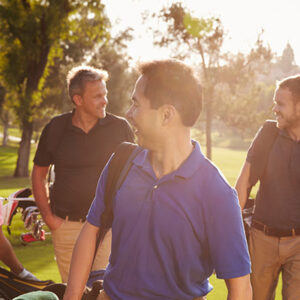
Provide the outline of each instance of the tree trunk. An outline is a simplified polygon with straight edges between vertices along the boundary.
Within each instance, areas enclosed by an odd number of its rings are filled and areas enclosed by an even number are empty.
[[[2,146],[7,146],[8,140],[8,130],[9,126],[8,123],[4,123],[3,126],[3,133]]]
[[[211,160],[212,158],[212,150],[211,133],[212,115],[212,104],[210,100],[206,99],[206,154],[207,158]]]
[[[3,135],[2,146],[7,146],[8,138],[9,121],[8,113],[7,110],[4,114],[2,122],[3,124]]]
[[[28,177],[29,173],[28,171],[30,152],[31,140],[33,132],[33,124],[29,122],[25,122],[24,121],[23,126],[22,136],[18,152],[18,156],[16,168],[14,173],[14,177]]]

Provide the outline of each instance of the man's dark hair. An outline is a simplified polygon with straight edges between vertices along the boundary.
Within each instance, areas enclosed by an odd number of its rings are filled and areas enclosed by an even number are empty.
[[[67,84],[70,98],[73,103],[73,96],[76,95],[80,95],[82,96],[84,92],[85,84],[87,82],[100,80],[106,82],[108,78],[108,74],[106,71],[89,66],[77,66],[79,67],[75,67],[70,70],[67,76]]]
[[[282,88],[280,89],[288,88],[290,91],[292,93],[294,102],[299,102],[300,100],[300,74],[297,75],[288,77],[278,82],[277,83],[277,89]]]
[[[138,69],[141,75],[145,76],[146,80],[146,84],[144,92],[144,96],[149,99],[151,103],[151,107],[156,109],[165,104],[170,104],[174,106],[181,116],[182,121],[184,126],[193,126],[201,112],[202,108],[202,88],[193,71],[192,68],[177,60],[173,59],[166,60],[157,60],[139,64]]]

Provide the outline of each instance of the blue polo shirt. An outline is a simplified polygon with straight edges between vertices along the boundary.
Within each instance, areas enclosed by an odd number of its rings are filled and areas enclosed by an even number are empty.
[[[113,300],[170,299],[193,299],[194,297],[206,295],[212,288],[208,280],[214,269],[218,277],[226,279],[242,276],[250,273],[250,264],[247,246],[236,192],[228,184],[217,168],[201,154],[199,143],[194,142],[194,149],[190,155],[177,170],[157,180],[149,160],[148,150],[144,150],[137,155],[129,172],[124,182],[118,191],[114,200],[114,220],[112,226],[112,249],[109,263],[104,278],[104,288],[106,292]],[[107,165],[98,183],[96,195],[89,212],[87,219],[90,224],[100,227],[100,217],[104,209],[104,193],[107,171]]]

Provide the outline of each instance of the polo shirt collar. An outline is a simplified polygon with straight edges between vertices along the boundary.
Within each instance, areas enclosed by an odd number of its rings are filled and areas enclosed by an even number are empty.
[[[97,127],[99,126],[103,126],[110,122],[111,118],[111,114],[107,112],[106,113],[106,117],[104,118],[99,118],[97,122],[91,130],[92,130]],[[75,127],[72,124],[72,117],[74,114],[76,109],[74,107],[70,115],[70,118],[69,118],[67,126],[71,129]]]
[[[176,177],[177,176],[182,177],[186,179],[192,176],[199,168],[203,163],[205,159],[204,155],[202,154],[201,149],[199,143],[193,140],[192,141],[194,148],[193,150],[186,160],[182,163],[178,169],[174,171]]]
[[[111,117],[110,113],[106,112],[106,114],[105,118],[101,118],[101,120],[99,117],[97,124],[98,125],[102,126],[105,125],[110,122],[111,118],[110,115]]]
[[[194,148],[191,153],[185,161],[180,165],[178,169],[167,175],[165,176],[171,175],[179,177],[186,179],[192,176],[199,168],[202,164],[204,162],[205,158],[201,151],[199,143],[193,140],[192,141]],[[134,159],[132,163],[139,167],[140,167],[146,171],[147,172],[149,172],[153,173],[153,169],[150,162],[149,155],[149,150],[145,149],[139,153]]]

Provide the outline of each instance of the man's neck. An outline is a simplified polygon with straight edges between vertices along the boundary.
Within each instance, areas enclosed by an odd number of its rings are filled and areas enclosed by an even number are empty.
[[[88,133],[95,125],[98,121],[99,119],[89,115],[76,109],[72,117],[72,124],[77,127],[84,131],[86,133]]]
[[[290,138],[296,141],[300,141],[300,120],[298,125],[287,129],[288,135],[289,133]]]
[[[157,178],[160,178],[174,171],[179,168],[182,163],[186,160],[193,150],[193,145],[189,136],[184,138],[170,138],[162,143],[163,144],[158,145],[156,150],[150,151],[150,159],[152,167]]]

